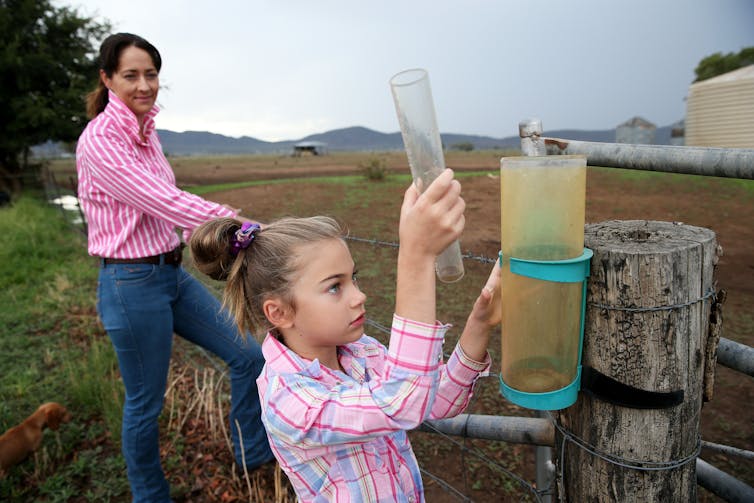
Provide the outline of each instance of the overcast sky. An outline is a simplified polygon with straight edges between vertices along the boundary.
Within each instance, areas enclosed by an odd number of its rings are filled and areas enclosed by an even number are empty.
[[[386,133],[399,130],[388,82],[391,76],[404,69],[422,67],[429,72],[440,131],[500,137],[516,135],[519,120],[532,116],[541,117],[545,131],[559,129],[609,129],[637,115],[663,127],[684,118],[686,96],[699,60],[711,54],[736,52],[754,44],[754,0],[551,0],[529,1],[477,0],[214,0],[54,0],[55,5],[77,8],[82,15],[112,22],[115,31],[129,31],[149,39],[162,53],[159,128],[177,131],[204,130],[231,136],[250,136],[268,141],[292,140],[338,128],[362,126]]]

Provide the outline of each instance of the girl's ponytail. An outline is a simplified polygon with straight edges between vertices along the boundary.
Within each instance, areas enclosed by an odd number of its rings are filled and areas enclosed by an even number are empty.
[[[234,218],[220,218],[203,223],[193,232],[190,242],[190,250],[196,266],[198,270],[215,280],[226,282],[223,295],[223,305],[235,320],[242,334],[252,327],[253,323],[244,298],[245,266],[245,258],[247,250],[234,254],[233,241],[234,234],[242,227],[242,222]]]
[[[232,255],[232,239],[236,231],[241,228],[242,222],[234,218],[225,217],[208,221],[197,228],[193,233],[190,242],[190,247],[197,269],[211,278],[220,281],[227,281],[237,257]]]

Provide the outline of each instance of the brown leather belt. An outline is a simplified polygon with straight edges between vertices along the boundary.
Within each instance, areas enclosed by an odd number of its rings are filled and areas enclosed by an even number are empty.
[[[173,250],[162,254],[153,256],[129,259],[123,258],[102,258],[102,264],[103,266],[115,264],[162,264],[179,265],[182,260],[182,250],[186,246],[182,244]]]

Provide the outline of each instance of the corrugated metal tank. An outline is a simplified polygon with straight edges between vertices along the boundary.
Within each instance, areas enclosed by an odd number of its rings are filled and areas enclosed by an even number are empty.
[[[754,64],[704,81],[692,84],[689,89],[685,127],[685,144],[691,146],[702,146],[740,148],[754,148]]]

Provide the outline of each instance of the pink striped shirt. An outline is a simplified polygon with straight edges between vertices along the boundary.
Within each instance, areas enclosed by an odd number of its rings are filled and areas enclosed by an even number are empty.
[[[425,420],[456,416],[467,407],[476,380],[489,371],[489,357],[482,363],[468,359],[458,345],[446,364],[442,363],[442,343],[448,325],[427,325],[394,315],[389,350],[370,336],[363,335],[359,341],[339,347],[339,359],[346,373],[329,369],[318,362],[301,358],[269,334],[261,346],[267,363],[257,381],[262,404],[262,417],[275,455],[294,487],[301,502],[424,502],[421,475],[405,430],[413,429]]]
[[[193,228],[211,218],[225,216],[235,216],[234,212],[220,205],[176,188],[174,174],[163,152],[155,127],[154,117],[160,109],[156,106],[144,117],[144,140],[140,139],[137,117],[111,90],[109,94],[109,102],[104,111],[91,120],[79,138],[76,151],[76,160],[78,176],[78,196],[88,224],[88,251],[90,255],[114,258],[138,258],[160,254],[174,249],[181,241],[175,229],[183,229],[186,242]]]

